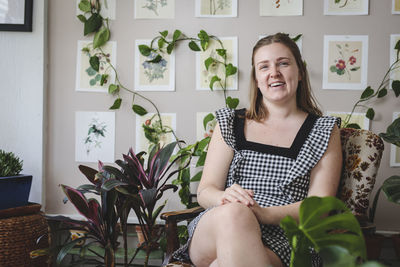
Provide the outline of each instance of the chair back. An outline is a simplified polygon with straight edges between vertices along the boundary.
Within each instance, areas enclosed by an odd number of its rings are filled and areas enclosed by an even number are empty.
[[[380,164],[384,148],[384,144],[381,138],[377,135],[370,131],[366,130],[346,128],[342,128],[340,131],[343,156],[343,164],[342,175],[337,197],[343,201],[351,210],[354,215],[360,218],[367,218],[369,205],[370,196],[376,181],[377,174]]]

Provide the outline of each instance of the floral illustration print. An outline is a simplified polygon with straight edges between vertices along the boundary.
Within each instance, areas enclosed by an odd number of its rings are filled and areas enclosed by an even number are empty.
[[[105,136],[106,128],[107,126],[105,122],[100,122],[98,118],[92,118],[92,120],[88,126],[89,126],[87,137],[85,138],[84,143],[86,147],[86,153],[89,154],[93,148],[101,148],[102,140]]]
[[[144,69],[144,74],[145,74],[147,78],[149,83],[150,83],[155,80],[164,78],[164,74],[167,69],[167,64],[168,62],[163,58],[158,62],[157,63],[147,62],[153,60],[156,56],[155,52],[151,52],[151,54],[147,57],[146,61],[143,62],[142,65]]]
[[[146,8],[154,12],[156,16],[159,16],[158,10],[160,6],[161,8],[168,5],[168,0],[146,0],[146,4],[141,8]]]
[[[279,0],[271,0],[274,2],[275,6],[275,8],[279,8],[280,6],[281,1]],[[288,3],[290,3],[290,0],[287,0]]]
[[[210,7],[209,14],[214,15],[216,15],[217,11],[222,10],[226,8],[229,8],[231,4],[231,1],[229,0],[209,0],[209,5]]]
[[[151,118],[146,120],[144,124],[142,124],[142,125],[146,139],[150,142],[150,144],[154,146],[155,145],[161,144],[161,146],[167,143],[168,139],[167,135],[173,132],[171,128],[170,127],[166,125],[162,125],[160,120],[158,116],[156,114],[151,117]]]
[[[339,8],[343,8],[344,7],[348,4],[349,0],[343,0],[345,1],[341,0],[335,0],[335,4],[339,5]],[[356,1],[358,0],[354,0],[352,1]]]
[[[99,71],[97,71],[90,66],[85,70],[85,71],[89,77],[89,82],[90,86],[94,86],[97,85],[101,86],[105,84],[107,84],[107,80],[101,82],[101,78],[104,73],[105,75],[109,67],[110,59],[110,54],[108,53],[104,55],[104,54],[92,49],[90,44],[82,49],[82,52],[86,55],[88,59],[87,58],[88,62],[91,57],[96,55],[99,59]]]
[[[351,80],[351,72],[359,71],[360,67],[355,65],[358,64],[357,59],[355,55],[355,53],[359,52],[359,49],[350,50],[349,48],[349,44],[345,42],[344,47],[342,45],[338,44],[336,46],[338,50],[340,57],[334,61],[334,65],[330,65],[330,71],[340,76],[345,74],[347,75],[349,80]]]

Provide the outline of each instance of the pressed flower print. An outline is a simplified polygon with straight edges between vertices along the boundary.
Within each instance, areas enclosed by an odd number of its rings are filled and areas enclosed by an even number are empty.
[[[368,15],[368,9],[369,5],[368,0],[324,0],[324,14],[327,15]]]
[[[236,17],[237,15],[237,0],[196,0],[195,5],[196,3],[196,17]]]
[[[260,16],[302,16],[303,14],[303,0],[259,0],[260,2]]]
[[[368,36],[325,36],[324,51],[324,70],[323,89],[365,89],[367,69],[367,56]]]
[[[175,16],[175,0],[135,0],[135,19],[173,19]]]
[[[116,42],[110,41],[102,47],[103,54],[99,49],[93,49],[92,43],[88,41],[78,41],[77,62],[76,87],[76,91],[103,92],[107,92],[109,84],[113,82],[115,75],[110,64],[111,63],[114,67],[116,63]],[[98,71],[92,68],[89,62],[90,58],[96,55],[99,59],[99,69]],[[101,81],[102,75],[108,75],[107,79]]]
[[[198,52],[196,54],[196,86],[197,90],[210,90],[209,86],[212,77],[216,75],[221,79],[221,83],[225,84],[224,83],[225,73],[225,68],[223,64],[216,64],[214,63],[210,65],[208,71],[206,68],[204,63],[207,58],[212,57],[219,61],[223,61],[223,58],[217,54],[216,49],[221,49],[220,45],[216,40],[211,40],[208,48],[206,51]],[[220,40],[222,41],[223,45],[226,50],[227,60],[227,64],[231,63],[235,66],[237,66],[237,37],[221,37]],[[227,78],[226,85],[226,89],[231,90],[237,90],[237,80],[238,76],[235,74]],[[222,89],[221,85],[217,81],[212,89],[217,90]]]
[[[79,162],[96,162],[99,160],[106,162],[114,162],[114,153],[115,131],[115,112],[91,112],[77,111],[75,115],[75,160]]]
[[[140,54],[138,47],[141,44],[150,44],[150,40],[137,40],[135,48],[135,90],[142,91],[175,91],[175,75],[174,52],[170,56],[166,53],[161,56],[163,57],[160,62],[155,63],[149,62],[157,56],[153,51],[150,55],[146,57]]]

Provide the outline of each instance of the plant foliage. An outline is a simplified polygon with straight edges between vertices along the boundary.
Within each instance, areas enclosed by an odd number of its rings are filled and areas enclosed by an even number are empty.
[[[21,160],[11,152],[6,152],[0,149],[0,177],[4,177],[13,176],[17,175],[22,171],[23,161]]]

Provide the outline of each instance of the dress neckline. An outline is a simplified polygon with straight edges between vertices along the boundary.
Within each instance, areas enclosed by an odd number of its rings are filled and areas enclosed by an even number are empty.
[[[251,150],[263,153],[278,155],[291,158],[296,159],[299,152],[301,148],[306,140],[318,117],[313,114],[308,114],[305,120],[298,131],[290,147],[284,147],[265,144],[249,141],[245,137],[244,133],[245,115],[245,109],[235,110],[234,130],[237,143],[238,150]]]

